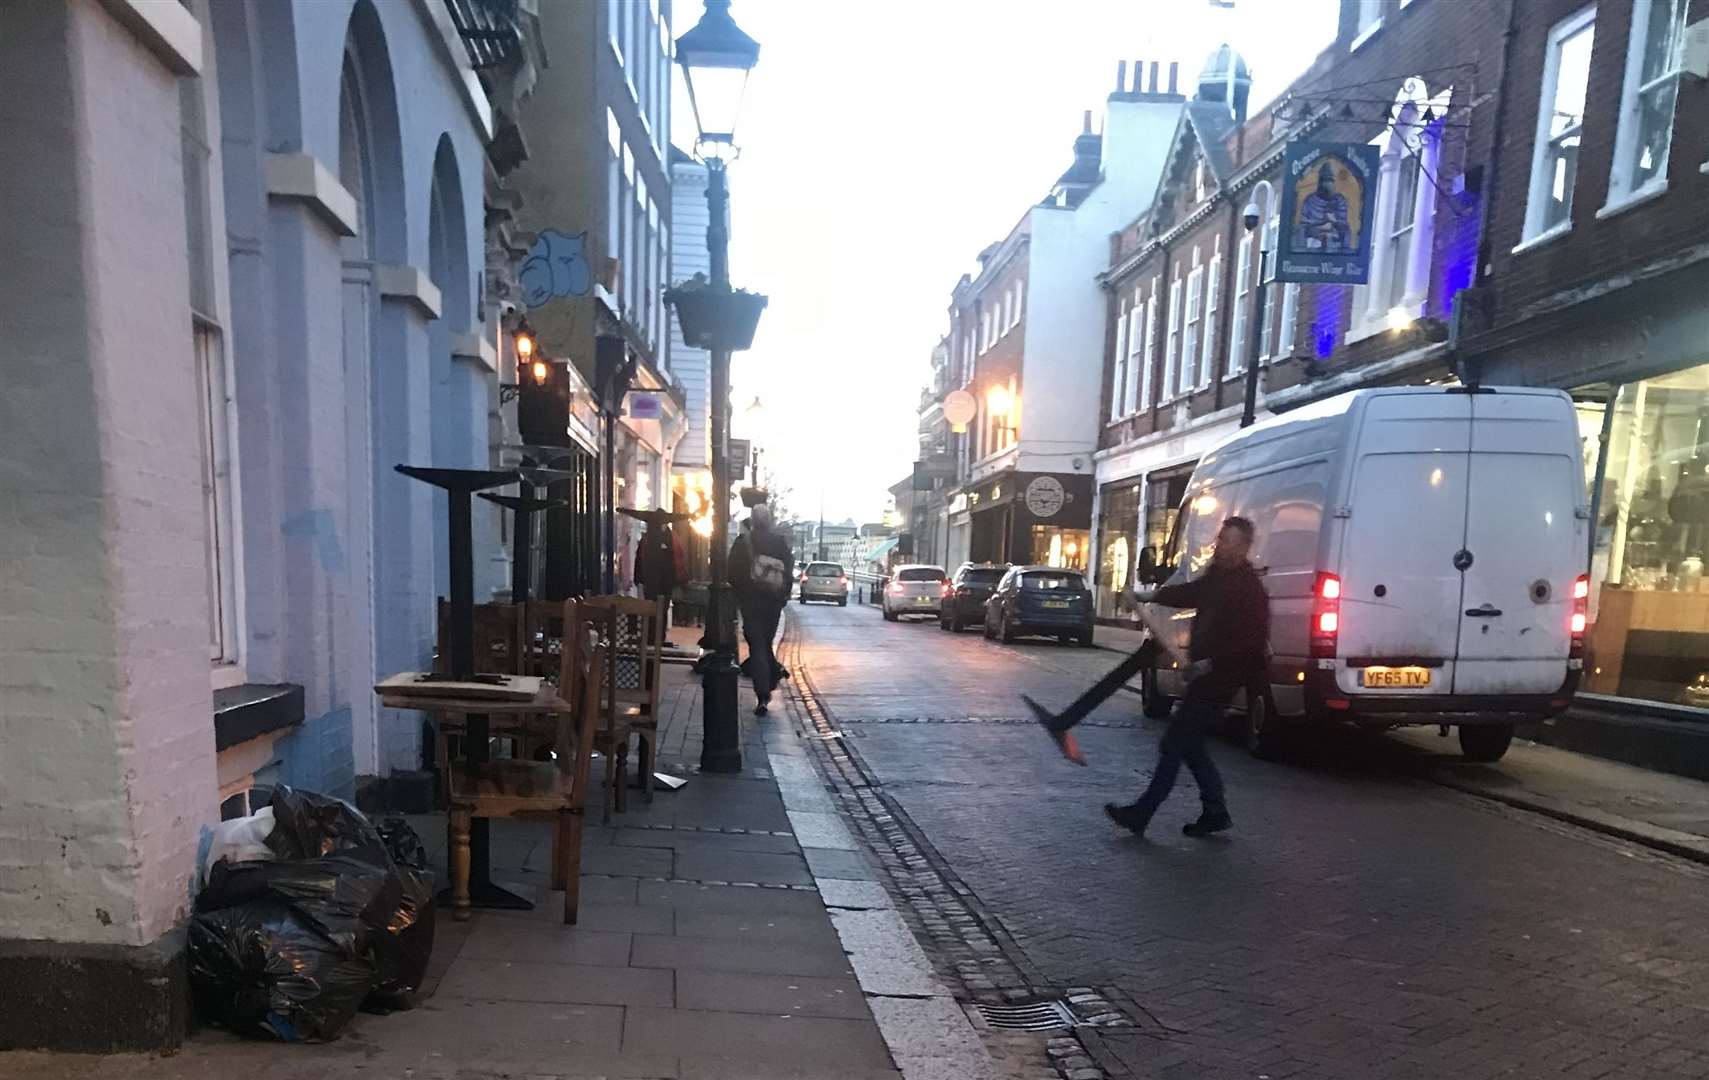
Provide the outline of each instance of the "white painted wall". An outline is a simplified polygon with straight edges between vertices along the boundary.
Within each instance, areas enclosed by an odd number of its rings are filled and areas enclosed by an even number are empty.
[[[675,285],[699,273],[710,274],[710,260],[705,242],[709,218],[706,202],[707,171],[701,164],[679,162],[672,165],[670,283]],[[710,356],[706,350],[685,345],[673,308],[670,315],[669,369],[684,384],[688,430],[675,450],[674,467],[699,469],[710,467],[709,409],[708,405]]]
[[[0,347],[10,377],[0,401],[0,508],[0,803],[0,937],[142,945],[169,929],[186,910],[199,828],[217,817],[202,555],[202,516],[198,461],[176,82],[159,60],[93,0],[9,8],[0,53],[10,90],[0,98],[0,130],[27,153],[0,154],[0,189],[9,194],[0,222]]]

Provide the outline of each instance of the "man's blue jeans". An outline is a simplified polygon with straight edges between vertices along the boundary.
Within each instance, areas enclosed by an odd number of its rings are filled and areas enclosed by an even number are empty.
[[[1211,673],[1189,683],[1185,696],[1172,717],[1160,742],[1158,759],[1149,785],[1135,804],[1135,808],[1148,815],[1154,813],[1171,792],[1183,762],[1191,772],[1199,789],[1205,817],[1219,817],[1227,814],[1222,779],[1209,754],[1207,740],[1237,687]]]

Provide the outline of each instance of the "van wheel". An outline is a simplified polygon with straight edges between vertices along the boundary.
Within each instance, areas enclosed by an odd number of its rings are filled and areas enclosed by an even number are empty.
[[[883,616],[886,621],[895,622],[899,621],[899,616],[887,607],[883,608]]]
[[[1173,705],[1172,699],[1163,694],[1159,686],[1157,669],[1154,665],[1142,670],[1141,675],[1142,714],[1151,719],[1165,719],[1170,715]]]
[[[1244,744],[1251,755],[1262,760],[1276,760],[1283,754],[1286,732],[1286,720],[1275,713],[1274,704],[1267,692],[1249,694],[1246,711],[1244,729]]]
[[[1512,724],[1459,725],[1458,735],[1463,755],[1469,760],[1479,762],[1494,762],[1504,756],[1511,743],[1515,730]]]

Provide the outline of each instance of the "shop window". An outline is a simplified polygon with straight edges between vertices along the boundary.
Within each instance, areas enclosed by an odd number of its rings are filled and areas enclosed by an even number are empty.
[[[1595,26],[1595,7],[1591,6],[1556,24],[1550,31],[1546,48],[1529,198],[1522,236],[1522,243],[1570,227]]]
[[[1709,366],[1620,386],[1609,408],[1613,409],[1596,504],[1596,530],[1591,561],[1592,603],[1584,687],[1588,691],[1674,704],[1709,707],[1709,582],[1704,571],[1709,558]],[[1581,431],[1591,426],[1588,416],[1581,420]]]
[[[1669,153],[1681,66],[1687,0],[1633,0],[1633,12],[1619,122],[1606,211],[1611,211],[1665,188]]]
[[[1193,465],[1189,464],[1173,470],[1153,473],[1147,477],[1145,494],[1142,550],[1149,551],[1153,563],[1162,563],[1167,557],[1166,549],[1173,535]]]
[[[1139,545],[1141,484],[1138,480],[1106,486],[1100,493],[1098,531],[1099,555],[1096,576],[1096,612],[1099,617],[1109,618],[1130,613],[1124,590],[1133,583]]]
[[[1031,547],[1030,564],[1085,571],[1087,565],[1090,536],[1088,530],[1034,524],[1030,529]]]

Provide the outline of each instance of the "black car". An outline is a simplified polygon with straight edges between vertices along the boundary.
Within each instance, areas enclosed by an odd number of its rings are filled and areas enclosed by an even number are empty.
[[[966,563],[957,570],[951,580],[940,610],[940,629],[951,632],[958,632],[965,626],[985,621],[985,604],[1008,568],[1002,564],[978,564]]]
[[[1081,572],[1044,566],[1014,567],[1006,572],[986,606],[984,636],[1009,643],[1019,636],[1055,636],[1064,642],[1075,641],[1084,646],[1093,645],[1094,607],[1092,594]]]

